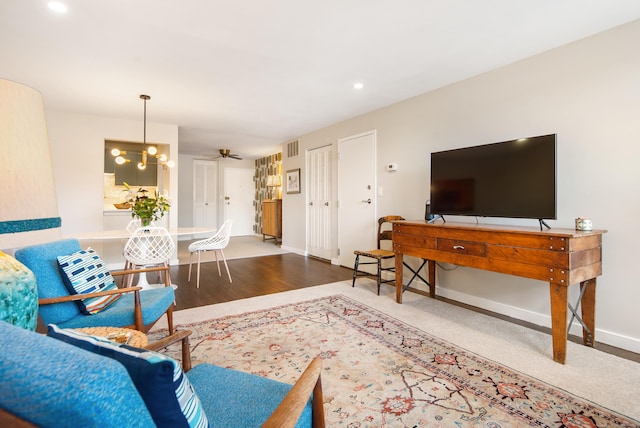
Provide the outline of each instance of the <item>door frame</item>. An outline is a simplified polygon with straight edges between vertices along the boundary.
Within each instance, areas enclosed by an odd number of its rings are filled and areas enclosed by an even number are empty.
[[[338,152],[339,156],[337,172],[337,189],[338,209],[336,214],[337,218],[337,232],[338,239],[336,243],[339,251],[337,264],[339,264],[352,269],[354,265],[348,266],[342,263],[346,249],[342,247],[342,243],[340,239],[340,231],[344,225],[342,224],[343,214],[343,200],[349,195],[344,195],[341,190],[342,186],[340,174],[341,165],[340,152],[341,144],[349,143],[347,141],[370,135],[372,136],[372,160],[373,164],[372,175],[372,182],[373,190],[371,195],[372,203],[372,217],[369,219],[373,237],[377,232],[377,198],[378,194],[377,189],[377,175],[376,171],[377,161],[377,129],[368,131],[338,139]]]

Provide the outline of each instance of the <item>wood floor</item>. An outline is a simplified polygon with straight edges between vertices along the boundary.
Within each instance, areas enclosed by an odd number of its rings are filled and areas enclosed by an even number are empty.
[[[200,288],[196,288],[196,268],[194,264],[190,283],[188,279],[189,265],[172,266],[170,270],[173,283],[178,285],[176,292],[176,310],[184,309],[231,301],[251,297],[270,294],[351,279],[353,274],[352,269],[333,265],[323,260],[289,253],[285,254],[227,260],[233,281],[231,284],[222,263],[220,277],[215,262],[201,263]],[[550,334],[550,329],[542,327],[438,297],[438,299],[460,306]],[[636,362],[640,362],[640,354],[620,349],[596,342],[596,349]],[[581,338],[569,337],[573,341],[581,344]]]
[[[240,258],[227,261],[232,278],[231,284],[223,264],[220,264],[222,276],[218,275],[216,262],[201,263],[200,286],[196,288],[196,264],[192,268],[191,282],[188,281],[189,265],[172,266],[170,270],[173,283],[178,285],[176,292],[176,310],[183,309],[236,300],[256,296],[276,293],[339,281],[352,278],[352,270],[331,264],[322,260],[289,253],[250,258]]]

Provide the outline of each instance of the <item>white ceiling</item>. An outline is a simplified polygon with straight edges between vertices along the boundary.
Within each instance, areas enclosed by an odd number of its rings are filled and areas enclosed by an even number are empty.
[[[280,144],[300,135],[473,76],[627,22],[640,18],[640,0],[209,0],[62,0],[68,7],[67,14],[58,14],[47,8],[47,0],[0,0],[0,77],[17,81],[42,91],[47,109],[140,120],[144,109],[139,93],[152,96],[147,105],[147,121],[179,125],[180,153],[198,155],[216,153],[222,147],[244,156],[254,158],[274,153]],[[365,84],[363,90],[354,90],[352,86],[357,80]]]

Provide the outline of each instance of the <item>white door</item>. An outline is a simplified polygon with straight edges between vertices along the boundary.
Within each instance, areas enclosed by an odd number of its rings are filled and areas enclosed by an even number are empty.
[[[307,177],[305,181],[307,185],[307,254],[328,260],[331,259],[332,244],[331,235],[331,216],[333,200],[332,195],[332,146],[326,146],[321,148],[311,150],[307,152],[306,163]]]
[[[377,223],[376,214],[376,194],[375,155],[376,131],[366,133],[338,140],[338,232],[339,264],[346,267],[353,268],[355,259],[353,252],[357,249],[363,250],[375,248],[376,244]]]
[[[254,200],[255,189],[254,180],[254,169],[248,168],[224,168],[224,213],[225,219],[233,219],[233,226],[231,232],[231,236],[244,236],[254,234],[253,227],[255,215]]]
[[[210,161],[194,160],[193,163],[193,227],[215,228],[218,226],[217,221],[217,162]]]

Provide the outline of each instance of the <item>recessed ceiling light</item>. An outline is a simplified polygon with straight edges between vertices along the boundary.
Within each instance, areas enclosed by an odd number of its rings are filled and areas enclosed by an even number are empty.
[[[60,2],[56,1],[52,1],[48,3],[48,7],[52,10],[60,13],[64,13],[67,12],[67,6],[64,4]]]
[[[357,82],[353,84],[353,88],[357,90],[363,89],[364,85],[364,84],[360,82]]]

